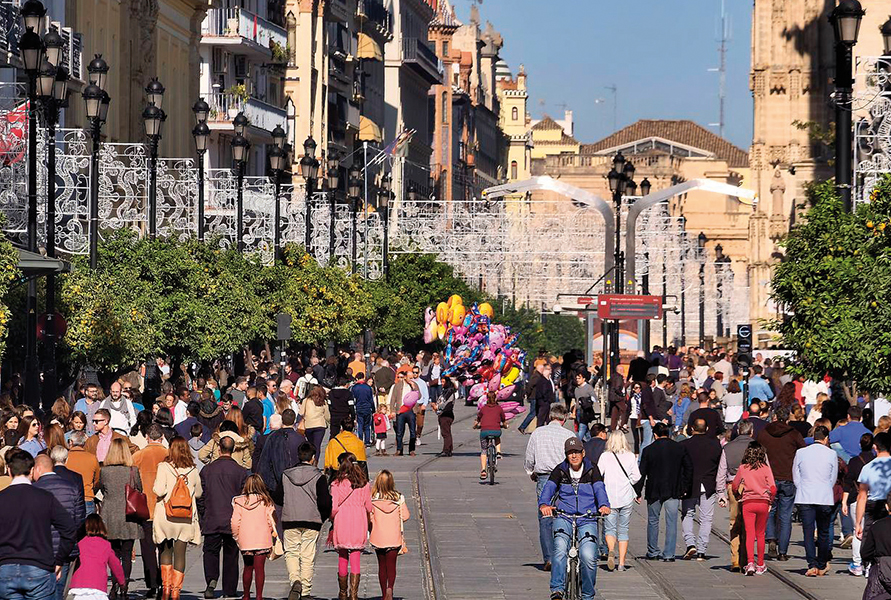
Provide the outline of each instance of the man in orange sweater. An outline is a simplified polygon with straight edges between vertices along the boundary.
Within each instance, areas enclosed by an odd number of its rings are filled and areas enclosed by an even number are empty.
[[[100,468],[96,455],[85,450],[87,439],[86,433],[82,431],[73,432],[69,441],[69,454],[65,464],[68,469],[79,474],[83,480],[86,515],[94,514],[95,510],[95,488],[98,484],[100,472]]]

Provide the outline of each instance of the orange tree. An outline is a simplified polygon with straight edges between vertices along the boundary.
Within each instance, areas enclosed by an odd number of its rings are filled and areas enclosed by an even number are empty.
[[[891,178],[885,178],[874,190],[868,203],[860,204],[854,213],[846,213],[831,181],[813,186],[809,193],[809,209],[802,223],[794,227],[785,242],[785,258],[776,268],[772,280],[772,297],[784,315],[771,325],[780,334],[782,347],[794,350],[798,358],[792,369],[811,378],[818,378],[829,372],[836,380],[856,382],[860,387],[877,392],[891,391],[891,256]]]

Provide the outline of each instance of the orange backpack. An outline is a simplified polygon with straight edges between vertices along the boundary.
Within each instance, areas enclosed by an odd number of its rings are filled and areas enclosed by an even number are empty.
[[[168,519],[187,519],[191,520],[193,515],[192,508],[192,497],[188,487],[188,475],[191,471],[184,474],[177,474],[177,480],[168,498],[164,503],[166,515]]]

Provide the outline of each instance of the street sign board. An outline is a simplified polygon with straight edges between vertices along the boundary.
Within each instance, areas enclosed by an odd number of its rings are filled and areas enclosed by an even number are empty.
[[[638,320],[661,319],[663,315],[662,297],[650,295],[623,295],[612,294],[598,296],[597,308],[599,319],[616,320]]]

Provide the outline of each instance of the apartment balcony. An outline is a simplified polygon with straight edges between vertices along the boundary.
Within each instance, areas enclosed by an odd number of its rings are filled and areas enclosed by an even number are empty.
[[[211,130],[222,131],[233,131],[232,121],[239,112],[243,112],[248,119],[251,133],[259,134],[265,137],[271,137],[272,130],[278,125],[284,125],[288,117],[285,109],[274,106],[255,98],[249,98],[245,101],[225,93],[214,93],[207,100],[211,108],[208,120],[208,125]]]
[[[385,37],[389,37],[392,30],[392,17],[390,12],[380,0],[358,0],[356,17],[367,25],[373,26],[379,33]]]
[[[403,65],[413,71],[431,85],[441,84],[443,80],[443,66],[441,61],[430,48],[426,41],[416,38],[402,38],[402,61]]]
[[[20,53],[18,45],[18,41],[23,32],[19,11],[19,7],[9,3],[1,3],[0,8],[0,68],[5,67],[21,68]],[[59,22],[53,21],[48,25],[51,30],[59,33],[63,41],[62,64],[69,72],[73,87],[79,89],[79,84],[84,84],[86,77],[86,67],[84,63],[82,35],[73,31],[70,27],[62,27]]]
[[[350,12],[348,8],[348,4],[346,0],[329,0],[326,4],[327,9],[326,14],[329,20],[345,23],[350,20]]]
[[[222,9],[209,9],[203,22],[201,43],[218,46],[230,46],[230,52],[252,54],[258,59],[265,60],[272,56],[272,45],[277,45],[284,49],[287,45],[287,33],[285,29],[242,8],[237,7]]]

